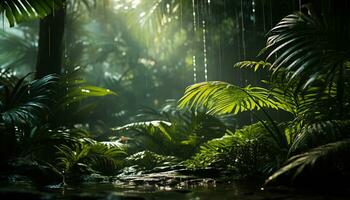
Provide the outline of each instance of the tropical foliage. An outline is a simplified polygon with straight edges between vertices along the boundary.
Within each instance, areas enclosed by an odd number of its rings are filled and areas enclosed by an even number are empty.
[[[299,12],[289,15],[284,18],[269,32],[266,49],[269,53],[266,59],[272,59],[278,53],[278,59],[274,59],[270,68],[275,72],[282,69],[287,72],[286,77],[289,82],[296,78],[301,88],[306,88],[316,81],[323,79],[325,83],[331,86],[333,82],[343,84],[343,78],[349,58],[349,50],[344,46],[344,42],[349,41],[349,34],[345,32],[338,36],[339,25],[330,22],[331,18],[325,18],[324,22],[314,17]],[[338,85],[340,88],[345,86]],[[284,68],[283,66],[289,66]]]
[[[347,141],[348,136],[347,132],[348,122],[348,107],[349,103],[348,94],[349,90],[345,88],[348,83],[348,49],[343,44],[349,42],[348,30],[345,28],[343,33],[339,34],[339,30],[343,29],[342,18],[333,18],[330,16],[320,19],[313,15],[307,15],[300,13],[296,13],[286,17],[270,31],[268,42],[266,49],[269,53],[267,59],[271,59],[274,54],[278,53],[277,58],[273,60],[271,67],[275,74],[283,70],[285,74],[285,80],[295,85],[291,88],[296,92],[303,90],[308,90],[307,95],[310,95],[310,88],[315,87],[311,91],[315,96],[306,103],[303,111],[297,115],[301,124],[299,128],[294,130],[296,138],[290,150],[290,155],[295,155],[288,160],[284,167],[279,170],[268,179],[268,183],[272,182],[287,174],[292,176],[292,180],[302,177],[301,180],[310,180],[309,174],[324,174],[326,171],[330,173],[335,173],[333,178],[326,176],[322,178],[331,180],[336,177],[339,179],[342,175],[346,174],[349,169],[343,152],[346,152],[348,148]],[[333,160],[336,156],[340,160]],[[335,166],[343,166],[341,169]]]
[[[222,168],[243,176],[259,176],[270,173],[279,167],[284,159],[284,153],[270,136],[262,124],[263,123],[257,123],[239,129],[234,132],[229,131],[222,137],[211,140],[201,146],[199,152],[190,159],[184,162],[190,168],[208,168],[206,167]]]
[[[221,68],[242,59],[252,58],[258,44],[268,24],[272,25],[277,15],[271,14],[267,23],[265,13],[267,3],[263,1],[182,1],[154,0],[150,1],[42,0],[0,0],[0,12],[11,26],[32,19],[43,18],[63,7],[66,15],[63,55],[64,61],[59,71],[63,75],[49,75],[37,80],[31,80],[31,74],[21,76],[29,71],[33,71],[38,47],[37,24],[22,24],[21,28],[0,31],[0,153],[5,156],[0,160],[0,168],[20,158],[39,163],[61,175],[63,184],[84,177],[80,175],[96,173],[111,176],[133,174],[180,167],[186,167],[191,169],[214,168],[235,173],[235,177],[268,177],[266,184],[312,185],[312,181],[321,183],[323,178],[333,183],[337,179],[349,179],[350,164],[349,160],[350,92],[349,22],[346,12],[315,11],[310,4],[299,7],[300,11],[285,17],[267,33],[267,46],[260,51],[261,61],[240,61],[232,68]],[[165,99],[178,98],[180,89],[192,82],[178,102],[161,106]],[[276,7],[286,2],[275,1]],[[214,76],[224,81],[196,81],[215,80]],[[255,12],[259,5],[263,12]],[[257,43],[254,49],[248,46]]]
[[[89,143],[77,143],[72,146],[63,145],[57,146],[58,152],[57,162],[57,166],[56,170],[60,172],[64,176],[71,173],[75,173],[80,174],[82,169],[87,170],[89,169],[98,171],[103,174],[111,175],[115,174],[120,170],[122,166],[122,158],[125,158],[125,152],[122,148],[116,147],[107,146],[102,143],[98,143],[93,141]],[[84,173],[89,172],[88,170]],[[81,170],[79,171],[75,170]]]
[[[266,123],[260,119],[258,114],[255,115],[265,130],[252,129],[257,134],[264,132],[270,132],[273,134],[268,135],[275,144],[285,144],[279,145],[279,149],[265,157],[270,158],[272,157],[277,158],[278,162],[270,160],[266,164],[273,169],[277,169],[288,155],[293,157],[289,159],[287,165],[279,170],[269,178],[272,180],[290,172],[296,176],[303,171],[304,167],[317,160],[319,156],[323,155],[322,150],[334,152],[338,145],[331,145],[327,146],[327,143],[333,142],[337,144],[349,136],[347,134],[348,121],[343,119],[339,120],[338,113],[329,113],[337,110],[337,105],[332,104],[337,99],[336,88],[332,87],[326,90],[319,86],[315,86],[306,88],[302,91],[294,89],[299,85],[298,81],[285,82],[287,72],[281,68],[279,72],[275,72],[269,81],[263,81],[263,84],[268,86],[267,89],[258,86],[259,90],[248,90],[251,86],[241,88],[228,83],[220,82],[207,82],[201,83],[191,86],[186,90],[184,95],[179,104],[180,107],[208,108],[208,113],[222,114],[227,113],[238,114],[243,111],[251,111],[261,109],[265,115],[266,119],[271,120],[271,123]],[[245,166],[241,169],[249,169],[243,164],[252,165],[248,162],[226,165],[235,154],[228,150],[233,149],[238,150],[245,147],[236,137],[240,136],[242,132],[240,130],[233,134],[226,134],[223,138],[211,141],[203,147],[201,149],[200,153],[193,157],[190,166],[208,166],[219,161],[225,163],[220,166]],[[290,114],[292,120],[279,124],[273,120],[266,109],[272,109],[282,110]],[[259,62],[249,61],[237,63],[236,67],[252,69],[256,71],[274,65],[261,61]],[[265,140],[253,135],[258,142],[263,144]],[[250,155],[250,157],[254,157],[260,154],[255,155]],[[275,170],[266,170],[270,173]],[[310,154],[304,152],[310,150]],[[327,156],[321,158],[326,160]],[[249,133],[245,133],[248,137]]]
[[[149,150],[162,155],[171,156],[175,156],[182,159],[185,159],[191,156],[198,148],[203,143],[211,139],[222,136],[225,131],[228,127],[223,120],[207,114],[203,112],[181,111],[176,110],[174,105],[171,103],[164,106],[164,108],[159,111],[147,109],[143,112],[147,113],[145,117],[151,117],[153,120],[136,122],[112,129],[116,133],[119,138],[128,137],[127,143],[130,147],[130,152],[136,152],[142,150]],[[159,120],[154,120],[156,118]]]
[[[52,75],[50,75],[37,80],[27,83],[25,81],[26,77],[16,80],[16,82],[12,82],[6,78],[2,83],[1,94],[2,92],[1,107],[1,111],[2,121],[6,124],[4,125],[22,127],[27,125],[32,126],[40,121],[40,117],[43,117],[43,113],[48,112],[50,102],[52,97],[54,93],[55,84],[58,82],[58,78]],[[5,82],[10,83],[6,84]]]
[[[185,94],[180,101],[179,107],[193,107],[197,108],[206,107],[209,113],[219,114],[228,113],[237,114],[243,111],[253,111],[260,108],[271,122],[263,127],[272,133],[280,133],[288,149],[282,157],[293,155],[284,166],[268,179],[268,183],[272,182],[284,175],[289,174],[295,178],[301,174],[310,173],[311,169],[323,166],[328,162],[332,162],[330,158],[336,154],[346,150],[348,142],[344,139],[348,138],[347,131],[347,116],[346,112],[348,103],[344,85],[348,84],[344,77],[348,75],[346,67],[348,58],[345,48],[332,40],[326,40],[330,38],[336,38],[331,36],[334,30],[330,23],[323,23],[312,17],[301,13],[296,13],[286,17],[270,31],[267,46],[262,53],[269,52],[267,59],[272,60],[272,64],[262,61],[246,61],[238,63],[234,67],[253,69],[255,71],[266,68],[272,74],[269,81],[262,81],[268,88],[246,86],[242,88],[228,83],[220,82],[206,82],[193,85],[186,89]],[[235,137],[235,134],[230,137],[227,135],[219,140],[214,140],[208,143],[194,159],[205,165],[215,162],[215,156],[221,155],[218,152],[228,152],[228,148],[239,149],[244,145],[236,145],[237,141],[233,142],[229,138]],[[285,130],[280,130],[271,118],[265,109],[278,109],[289,112],[292,117]],[[339,169],[326,169],[334,172],[345,173]],[[272,138],[277,134],[271,134]],[[226,150],[220,151],[221,147]],[[272,153],[269,157],[277,154]],[[275,142],[280,141],[275,138]],[[206,162],[204,157],[208,158]]]
[[[344,178],[350,169],[345,154],[349,150],[348,141],[348,107],[349,103],[347,86],[348,84],[348,49],[342,44],[349,41],[347,32],[338,37],[339,23],[334,23],[333,18],[322,18],[326,21],[321,21],[314,15],[309,15],[301,13],[295,13],[284,18],[269,32],[267,45],[260,54],[267,54],[267,58],[271,63],[263,61],[244,61],[236,64],[235,67],[253,69],[254,71],[265,70],[271,73],[269,80],[261,83],[268,87],[251,90],[251,86],[241,88],[228,83],[218,82],[206,82],[193,85],[186,89],[185,94],[180,101],[180,107],[208,108],[210,113],[228,113],[237,114],[243,111],[253,111],[259,107],[271,122],[264,127],[266,131],[276,131],[280,130],[280,134],[284,136],[287,149],[280,158],[290,157],[282,168],[269,177],[267,184],[278,183],[292,183],[296,186],[307,185],[322,179],[330,181]],[[193,159],[189,166],[205,166],[217,162],[219,157],[226,154],[230,148],[238,150],[245,146],[231,139],[235,137],[236,133],[231,135],[226,135],[221,139],[210,141]],[[284,129],[272,128],[276,124],[265,110],[269,108],[278,109],[290,113],[290,120],[284,123]],[[330,176],[324,175],[318,180],[313,178],[330,172]],[[244,166],[241,162],[235,166]],[[227,156],[236,154],[228,152]],[[242,133],[238,131],[236,138]],[[279,154],[273,153],[268,157]],[[222,160],[228,162],[228,158]],[[263,131],[255,130],[259,133]],[[259,142],[264,143],[264,139]]]
[[[223,82],[203,82],[189,87],[185,92],[185,95],[180,100],[179,106],[184,107],[188,105],[191,107],[199,108],[204,107],[210,110],[207,113],[224,114],[230,113],[235,114],[248,110],[264,125],[266,129],[280,146],[284,147],[288,146],[286,137],[279,129],[277,125],[264,108],[283,109],[284,107],[279,101],[271,96],[269,90],[261,87],[254,87],[248,86],[243,88]],[[269,122],[265,123],[254,111],[256,109],[261,109]]]
[[[3,70],[1,76],[1,153],[6,155],[0,164],[4,164],[9,160],[19,157],[29,157],[40,162],[45,161],[46,164],[54,169],[62,175],[62,169],[67,172],[70,171],[82,162],[89,162],[88,169],[95,170],[108,174],[115,173],[121,166],[120,161],[125,151],[120,147],[99,143],[92,139],[93,135],[89,132],[81,128],[75,128],[74,123],[65,123],[64,120],[58,120],[57,117],[80,111],[78,109],[83,99],[94,97],[101,97],[116,94],[106,89],[93,86],[88,86],[71,74],[61,77],[53,75],[49,75],[37,80],[29,81],[29,75],[22,78],[18,78],[12,74],[10,70]],[[66,110],[68,104],[75,104],[75,111],[71,108]]]
[[[266,184],[279,184],[283,183],[287,179],[287,184],[291,184],[298,187],[306,186],[309,184],[313,184],[312,187],[320,187],[324,188],[325,184],[331,187],[338,187],[338,184],[330,185],[326,184],[326,182],[331,181],[335,181],[344,180],[348,178],[348,171],[350,166],[349,164],[349,160],[347,156],[350,150],[349,145],[349,139],[344,139],[336,142],[328,143],[324,145],[319,146],[304,153],[299,154],[292,157],[288,159],[284,166],[278,170],[271,176],[267,179]],[[343,187],[347,187],[346,183]]]
[[[43,0],[45,1],[39,0],[2,0],[0,3],[0,13],[4,13],[11,27],[12,26],[13,26],[17,23],[19,23],[26,20],[33,19],[40,17],[44,17],[52,12],[52,10],[56,9],[60,7],[61,7],[64,2],[64,0]]]

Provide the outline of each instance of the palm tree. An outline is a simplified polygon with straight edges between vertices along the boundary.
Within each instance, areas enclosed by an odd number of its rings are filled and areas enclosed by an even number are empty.
[[[66,11],[65,6],[54,10],[44,18],[40,20],[38,49],[36,69],[36,78],[40,78],[46,75],[51,74],[61,74],[62,67],[63,53],[63,41],[65,29],[65,23]],[[65,4],[67,0],[60,0],[61,3]]]

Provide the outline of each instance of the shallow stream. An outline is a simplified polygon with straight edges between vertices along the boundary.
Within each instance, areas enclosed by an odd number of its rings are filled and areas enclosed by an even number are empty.
[[[259,187],[260,184],[252,183],[235,182],[233,183],[225,183],[206,185],[201,185],[178,188],[172,188],[168,186],[164,187],[160,187],[152,185],[132,186],[126,185],[122,186],[118,184],[107,183],[91,184],[84,184],[66,188],[66,189],[50,187],[52,188],[47,187],[39,189],[31,185],[24,183],[20,183],[12,185],[2,185],[0,191],[0,199],[55,199],[89,199],[93,200],[97,199],[106,200],[217,200],[285,200],[310,200],[345,200],[350,198],[346,195],[334,194],[330,195],[311,193],[302,193],[293,192],[290,190],[272,190],[266,191]]]

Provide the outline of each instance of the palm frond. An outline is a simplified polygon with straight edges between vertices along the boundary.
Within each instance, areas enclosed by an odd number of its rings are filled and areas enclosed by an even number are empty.
[[[287,147],[288,145],[285,136],[278,127],[276,123],[267,112],[265,108],[280,109],[285,109],[286,107],[270,95],[270,90],[260,87],[255,87],[247,86],[243,88],[223,82],[217,81],[213,81],[211,82],[206,82],[195,84],[187,88],[183,97],[179,101],[179,107],[182,108],[186,107],[193,108],[204,108],[208,109],[207,113],[212,114],[225,114],[229,113],[236,114],[246,111],[250,111],[265,127],[280,145]],[[253,111],[261,109],[268,121],[268,123],[265,122],[258,117]]]
[[[235,67],[238,68],[249,68],[254,70],[255,71],[256,71],[260,69],[270,69],[272,65],[271,63],[264,61],[242,61],[237,63],[233,66]]]
[[[326,90],[322,88],[316,87],[309,87],[302,93],[295,93],[294,88],[289,88],[285,83],[276,85],[274,82],[270,91],[271,95],[280,103],[280,107],[284,110],[289,112],[293,114],[295,118],[302,120],[311,121],[318,121],[327,117],[334,116],[338,113],[335,112],[337,105],[333,103],[336,101],[336,96],[334,88],[330,88]]]
[[[350,39],[342,36],[349,36],[343,33],[341,38],[335,29],[334,31],[331,23],[325,22],[323,23],[307,15],[297,12],[299,13],[291,14],[284,18],[270,31],[266,49],[264,50],[268,52],[267,60],[273,60],[272,70],[276,72],[282,69],[288,72],[287,74],[289,81],[297,80],[299,84],[299,87],[306,88],[323,77],[328,83],[334,79],[334,76],[338,76],[343,68],[343,63],[349,60],[349,50],[344,47],[344,43],[348,44]],[[277,59],[273,58],[277,55]]]
[[[53,102],[51,98],[54,93],[54,89],[57,85],[58,79],[55,75],[49,75],[37,80],[33,81],[29,83],[24,82],[26,77],[19,79],[15,86],[8,85],[4,85],[2,90],[5,90],[4,94],[1,98],[2,106],[1,108],[2,112],[1,116],[3,121],[7,124],[20,126],[27,125],[35,125],[39,120],[42,116],[44,112],[48,111],[48,105]]]
[[[100,87],[88,85],[87,86],[86,81],[80,78],[79,73],[81,69],[80,67],[77,68],[73,69],[73,71],[69,72],[62,77],[60,83],[63,90],[63,91],[59,94],[64,96],[61,100],[61,106],[65,107],[64,106],[78,102],[90,97],[101,97],[111,95],[117,95],[116,93],[108,89]]]
[[[268,81],[264,80],[262,82],[268,85],[270,89],[270,95],[278,102],[281,109],[290,113],[295,117],[295,121],[304,121],[308,123],[311,123],[323,120],[334,119],[339,118],[339,112],[337,112],[339,105],[336,103],[338,99],[337,94],[337,88],[334,84],[328,87],[324,87],[324,80],[315,81],[314,85],[308,87],[301,91],[297,89],[299,84],[297,80],[288,82],[287,74],[287,70],[281,69],[273,75]],[[345,109],[349,109],[345,103],[342,107],[344,111],[343,117],[347,115]]]
[[[271,176],[267,179],[266,184],[270,184],[276,181],[284,176],[289,176],[291,182],[296,181],[300,177],[302,177],[302,175],[313,174],[312,177],[325,177],[329,173],[335,173],[341,176],[342,173],[346,173],[350,168],[350,161],[348,158],[350,151],[350,140],[340,140],[342,141],[335,142],[320,146],[309,151],[301,154],[296,155],[290,158],[284,166],[277,171]],[[309,182],[313,180],[308,180]]]
[[[12,26],[13,26],[17,23],[19,23],[26,20],[34,19],[40,17],[44,17],[52,12],[52,10],[56,9],[61,7],[64,2],[63,0],[3,0],[1,1],[0,2],[0,13],[4,13],[11,27]]]
[[[329,121],[322,121],[310,124],[304,126],[296,136],[295,140],[290,148],[289,153],[293,155],[299,152],[304,152],[309,149],[332,142],[338,141],[349,136],[346,131],[350,128],[350,121],[334,120]]]
[[[313,120],[313,121],[322,119],[327,116],[329,116],[329,113],[335,110],[336,104],[332,103],[336,100],[336,87],[329,87],[326,89],[320,86],[315,86],[306,88],[302,93],[295,91],[299,83],[296,81],[288,81],[287,75],[288,73],[283,67],[276,72],[274,74],[268,81],[262,79],[262,83],[269,85],[269,94],[271,98],[278,102],[279,108],[292,114],[299,121],[306,120],[308,121]],[[244,61],[236,64],[235,67],[246,68],[252,69],[255,71],[260,69],[271,68],[272,64],[264,61]]]
[[[179,101],[179,107],[182,108],[186,107],[199,109],[203,107],[208,109],[208,113],[213,114],[225,114],[230,113],[237,114],[241,112],[247,111],[258,110],[262,108],[266,108],[279,109],[279,103],[270,97],[268,90],[264,88],[247,86],[243,88],[228,83],[217,81],[213,81],[211,82],[204,82],[192,85],[187,88],[183,97]]]

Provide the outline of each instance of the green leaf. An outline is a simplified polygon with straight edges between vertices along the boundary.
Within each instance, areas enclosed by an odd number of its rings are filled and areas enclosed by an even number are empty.
[[[255,70],[253,71],[257,71],[258,69],[271,68],[271,63],[270,63],[263,61],[257,61],[259,62],[253,61],[243,61],[236,63],[234,66],[234,67],[239,68],[251,68]]]
[[[44,17],[49,14],[55,9],[59,9],[63,4],[65,0],[3,0],[1,1],[0,2],[0,13],[5,13],[5,15],[11,27],[18,23],[22,22],[22,21],[35,19],[39,17]]]
[[[333,17],[324,17],[322,22],[315,19],[300,12],[298,12],[287,16],[280,21],[268,34],[267,47],[263,50],[268,53],[267,60],[273,60],[271,68],[274,72],[285,71],[288,76],[288,82],[296,82],[298,86],[295,91],[304,90],[315,85],[316,83],[320,84],[321,77],[325,77],[327,81],[321,82],[325,88],[326,87],[333,84],[332,81],[338,78],[326,78],[328,77],[343,76],[342,66],[349,60],[349,50],[343,46],[350,41],[349,33],[341,34],[345,37],[339,37],[337,26],[337,22],[330,20]],[[339,87],[343,87],[340,82]]]
[[[108,89],[94,86],[78,85],[80,86],[74,86],[69,89],[68,92],[65,97],[66,99],[65,103],[68,104],[69,104],[80,101],[86,98],[91,97],[101,97],[109,95],[117,95],[116,93]]]
[[[306,171],[308,173],[312,172],[312,168],[319,166],[323,166],[325,171],[323,173],[328,174],[327,167],[329,167],[332,171],[340,166],[344,167],[344,163],[349,163],[348,156],[350,152],[350,140],[346,139],[348,140],[343,140],[323,145],[313,149],[307,152],[291,157],[283,167],[277,171],[267,179],[266,184],[276,181],[283,175],[291,175],[290,180],[292,182]],[[312,175],[315,176],[322,176],[323,174]],[[304,170],[308,168],[310,170]],[[349,168],[346,168],[347,171]],[[346,166],[346,167],[350,167],[350,166]]]
[[[179,101],[179,107],[182,108],[186,107],[198,109],[203,107],[208,109],[208,113],[215,114],[226,114],[228,113],[237,114],[245,111],[258,110],[261,108],[266,108],[279,109],[279,103],[270,97],[269,92],[267,89],[259,87],[253,87],[249,86],[242,88],[228,83],[217,81],[210,82],[204,82],[193,85],[187,88],[183,97]]]
[[[169,140],[172,140],[172,138],[168,131],[168,128],[171,127],[172,124],[171,123],[166,121],[155,120],[153,121],[140,122],[132,123],[128,124],[121,127],[113,128],[112,131],[121,132],[131,130],[135,130],[142,133],[145,133],[153,135],[157,133],[155,132],[159,132],[163,135]]]

